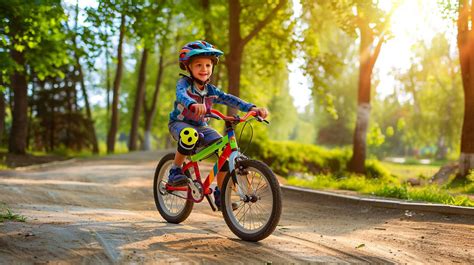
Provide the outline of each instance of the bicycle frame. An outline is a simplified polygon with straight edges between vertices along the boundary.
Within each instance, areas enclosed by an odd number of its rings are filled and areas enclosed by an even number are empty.
[[[230,125],[227,129],[227,134],[216,142],[205,148],[196,154],[190,156],[190,162],[186,163],[183,167],[184,172],[193,168],[195,176],[197,181],[201,183],[203,187],[204,195],[208,195],[212,193],[210,186],[216,176],[226,161],[229,159],[229,172],[233,172],[235,165],[234,159],[239,155],[237,142],[235,138],[235,133],[233,128]],[[223,149],[223,151],[209,173],[204,182],[202,182],[198,162],[203,160],[213,153],[217,151]],[[174,187],[168,186],[167,189],[171,191],[188,191],[188,186],[182,187]],[[195,199],[194,201],[199,203],[203,199],[196,201]]]

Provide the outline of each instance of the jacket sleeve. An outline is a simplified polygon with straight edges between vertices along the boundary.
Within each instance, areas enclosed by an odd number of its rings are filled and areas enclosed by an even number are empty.
[[[178,80],[176,88],[176,100],[187,108],[189,108],[191,104],[193,104],[197,103],[195,100],[190,97],[187,93],[187,89],[190,85],[185,78],[182,78]]]
[[[226,105],[240,110],[241,111],[248,112],[253,107],[255,107],[255,105],[251,103],[249,103],[235,96],[221,91],[221,90],[214,86],[212,86],[213,91],[217,97],[214,102],[217,103]]]

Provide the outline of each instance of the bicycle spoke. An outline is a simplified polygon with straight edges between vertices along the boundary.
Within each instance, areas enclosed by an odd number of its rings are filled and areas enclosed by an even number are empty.
[[[244,218],[245,221],[245,218],[246,214],[248,210],[245,210],[244,213],[243,212],[242,218],[239,219],[238,221],[241,223],[243,223],[241,221],[242,219],[243,218]],[[245,205],[244,208],[245,209]]]
[[[235,215],[236,217],[241,213],[244,208],[245,210],[245,204],[244,202],[242,206],[243,207],[239,206],[238,211]]]
[[[258,214],[256,215],[257,219],[259,219],[259,223],[263,225],[266,222],[264,221],[268,218],[264,218],[262,214]],[[264,213],[266,211],[264,210],[260,207],[260,205],[255,204],[255,208],[263,210]],[[263,222],[261,221],[260,220],[263,220]],[[268,216],[270,215],[265,215]]]
[[[265,183],[265,184],[258,188],[254,190],[254,194],[256,195],[259,190],[265,189],[269,190],[267,188],[269,187],[268,184]]]
[[[250,187],[253,187],[253,183],[255,175],[254,176],[253,174],[252,179],[250,183]]]
[[[260,188],[260,184],[262,183],[262,179],[264,178],[261,177],[259,182],[256,188],[254,190],[253,188],[254,195],[256,191]],[[264,184],[263,185],[267,184],[266,183],[266,181],[263,182]]]
[[[253,220],[254,218],[253,219],[252,209],[252,205],[250,205],[250,214],[249,212],[250,216],[250,219],[251,217],[250,222],[250,229],[252,229]]]
[[[265,211],[265,207],[264,209],[261,205],[255,204],[253,205],[257,205],[254,207],[261,209],[261,211],[265,213],[266,215],[270,215],[270,214],[266,209]]]

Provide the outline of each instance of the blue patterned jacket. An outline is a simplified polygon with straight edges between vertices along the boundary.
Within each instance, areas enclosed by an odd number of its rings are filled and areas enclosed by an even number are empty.
[[[174,103],[174,108],[170,115],[170,122],[179,121],[188,123],[195,126],[207,126],[208,118],[204,118],[204,116],[197,116],[188,108],[193,104],[197,103],[202,104],[204,103],[207,109],[212,108],[213,103],[222,104],[233,107],[242,111],[247,112],[256,105],[248,103],[237,97],[223,92],[212,84],[206,84],[203,90],[196,88],[192,81],[192,79],[188,77],[183,77],[178,80],[176,88],[176,99]]]

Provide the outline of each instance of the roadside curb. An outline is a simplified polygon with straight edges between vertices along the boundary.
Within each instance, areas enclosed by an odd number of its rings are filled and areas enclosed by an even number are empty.
[[[367,198],[333,193],[325,191],[320,191],[297,187],[293,186],[281,185],[281,188],[287,190],[307,193],[317,197],[320,199],[344,201],[352,203],[358,203],[375,207],[407,210],[411,210],[433,212],[445,214],[470,215],[474,215],[474,208],[459,206],[446,205],[440,204],[424,203],[401,201],[382,199]]]

